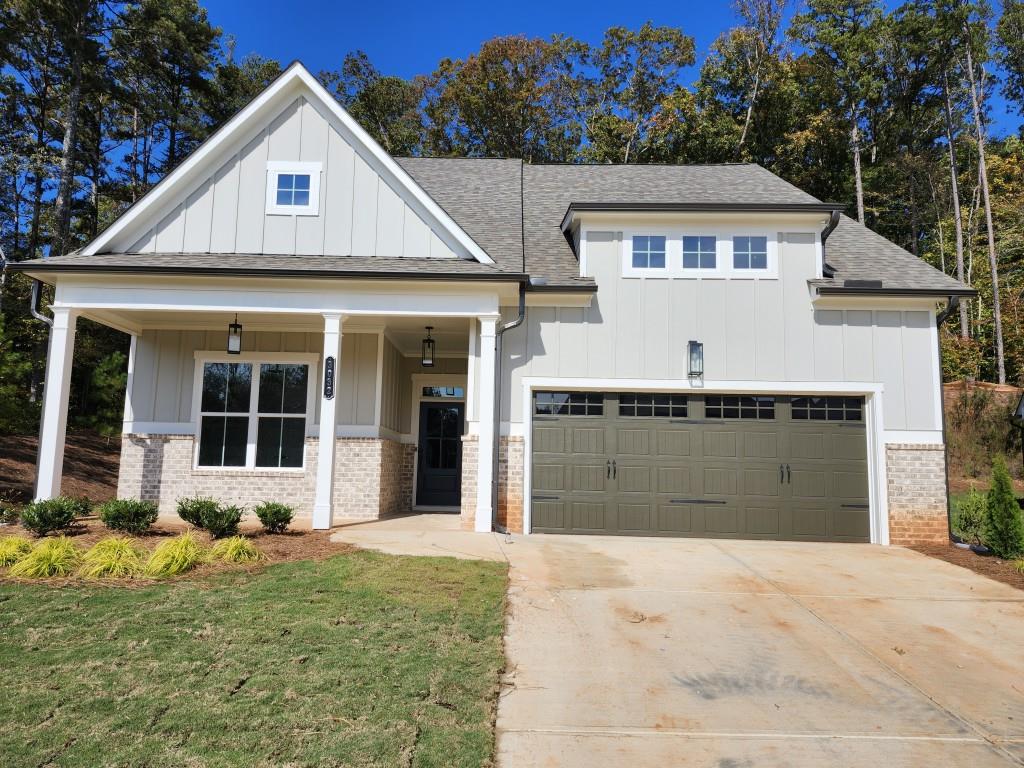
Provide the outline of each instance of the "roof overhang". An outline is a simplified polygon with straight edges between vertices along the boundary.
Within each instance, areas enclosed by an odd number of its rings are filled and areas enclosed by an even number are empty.
[[[979,294],[976,290],[965,287],[933,288],[869,287],[847,287],[840,284],[834,286],[814,285],[819,296],[872,296],[883,297],[887,296],[900,297],[933,297],[939,300],[946,299],[952,296],[963,297],[974,297]]]
[[[561,231],[569,232],[581,214],[586,213],[733,213],[764,213],[768,214],[787,213],[829,213],[842,210],[846,207],[839,203],[761,203],[685,202],[665,203],[651,202],[618,203],[598,202],[575,202],[570,204],[561,222]]]

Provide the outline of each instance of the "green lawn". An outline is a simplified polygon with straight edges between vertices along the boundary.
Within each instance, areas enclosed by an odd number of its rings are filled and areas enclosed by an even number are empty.
[[[260,573],[239,572],[136,589],[109,587],[56,588],[40,585],[0,584],[0,754],[5,768],[24,766],[477,766],[489,764],[493,751],[493,715],[503,661],[502,638],[506,570],[503,565],[441,558],[402,558],[362,552],[321,561],[275,565]]]

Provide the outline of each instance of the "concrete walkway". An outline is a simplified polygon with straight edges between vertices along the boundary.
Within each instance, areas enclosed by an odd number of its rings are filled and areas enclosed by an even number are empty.
[[[510,613],[506,639],[509,669],[498,712],[498,757],[500,766],[802,766],[887,767],[1024,765],[1024,593],[946,563],[897,547],[610,537],[505,536],[460,532],[453,518],[412,517],[348,527],[337,534],[345,541],[393,553],[507,559],[511,566]]]

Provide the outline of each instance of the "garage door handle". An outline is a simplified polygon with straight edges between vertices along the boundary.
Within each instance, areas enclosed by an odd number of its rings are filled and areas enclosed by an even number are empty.
[[[607,467],[606,475],[606,479],[611,479],[611,460],[609,459],[606,463],[606,469]]]
[[[615,479],[617,478],[617,464],[615,460],[612,460],[612,478]]]
[[[784,471],[784,467],[781,463],[779,468],[780,470],[780,484],[783,484],[785,481]]]
[[[791,476],[790,465],[787,464],[786,467],[787,483],[791,485]]]

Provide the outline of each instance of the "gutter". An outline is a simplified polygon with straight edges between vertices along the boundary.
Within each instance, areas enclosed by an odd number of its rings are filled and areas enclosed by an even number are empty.
[[[817,285],[816,289],[819,295],[893,296],[934,297],[945,297],[949,299],[963,297],[969,298],[977,296],[977,291],[969,288],[957,289],[888,288],[874,287],[847,287],[841,284],[832,286]]]
[[[838,212],[844,208],[844,204],[819,202],[807,203],[769,203],[681,202],[634,202],[630,203],[574,202],[569,205],[561,223],[562,232],[567,231],[576,213],[583,212],[667,212],[742,213],[758,212],[767,213],[806,213],[831,212],[838,218]]]
[[[946,434],[946,416],[944,398],[944,393],[942,385],[942,358],[941,335],[939,331],[942,325],[959,307],[959,297],[955,295],[950,295],[945,309],[938,313],[936,321],[939,369],[939,393],[941,409],[941,422],[944,451],[944,468],[947,515],[947,529],[949,540],[956,544],[963,544],[967,543],[953,532],[952,517],[952,506],[950,496],[948,453]]]
[[[491,514],[492,530],[497,529],[504,533],[508,533],[507,528],[499,527],[497,523],[498,507],[499,481],[498,473],[499,467],[500,436],[502,391],[502,343],[504,333],[517,327],[524,322],[526,313],[526,294],[527,282],[523,281],[519,287],[518,314],[514,320],[498,328],[495,335],[495,362],[494,413],[492,458],[491,499]]]

